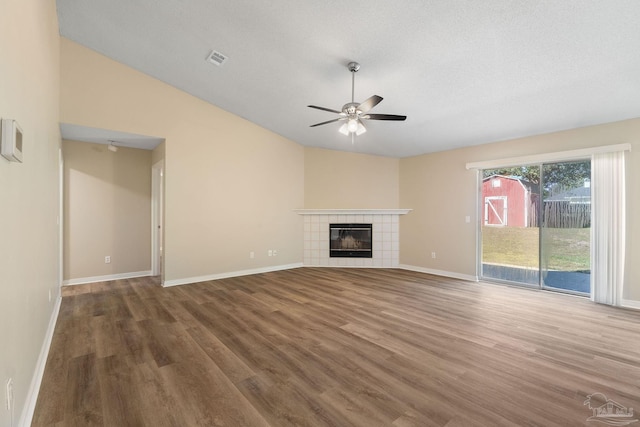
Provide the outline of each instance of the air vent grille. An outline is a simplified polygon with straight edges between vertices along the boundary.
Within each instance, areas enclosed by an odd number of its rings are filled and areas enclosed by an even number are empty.
[[[228,57],[222,53],[214,50],[207,56],[207,61],[217,66],[221,66],[227,61]]]

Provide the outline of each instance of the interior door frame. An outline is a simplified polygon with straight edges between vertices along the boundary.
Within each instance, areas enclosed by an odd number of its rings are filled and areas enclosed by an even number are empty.
[[[58,169],[58,185],[59,189],[58,198],[58,212],[57,216],[58,234],[58,280],[55,298],[59,297],[61,293],[61,289],[64,279],[64,220],[65,213],[64,210],[64,157],[62,147],[61,145],[58,150],[59,158]]]
[[[163,253],[164,229],[163,219],[164,207],[164,161],[162,160],[154,164],[151,171],[152,175],[151,208],[151,271],[153,276],[161,276],[161,283],[163,283],[164,273]]]

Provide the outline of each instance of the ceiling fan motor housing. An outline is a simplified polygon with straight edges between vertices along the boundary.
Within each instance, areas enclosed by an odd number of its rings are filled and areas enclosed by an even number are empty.
[[[358,109],[359,103],[352,102],[346,104],[342,107],[342,111],[349,116],[356,114],[361,113]]]

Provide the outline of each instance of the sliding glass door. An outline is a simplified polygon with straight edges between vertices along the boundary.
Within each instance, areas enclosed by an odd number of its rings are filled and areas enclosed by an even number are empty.
[[[540,267],[539,262],[539,230],[537,223],[538,182],[540,174],[540,166],[524,166],[515,168],[488,170],[483,171],[481,216],[482,220],[482,275],[486,278],[532,286],[539,286]]]
[[[588,294],[590,290],[590,161],[550,163],[539,165],[526,165],[482,171],[481,217],[482,221],[481,276],[486,279],[573,293]]]
[[[543,199],[541,206],[542,210],[540,255],[541,263],[541,286],[545,288],[590,294],[590,238],[591,216],[591,161],[542,164]]]

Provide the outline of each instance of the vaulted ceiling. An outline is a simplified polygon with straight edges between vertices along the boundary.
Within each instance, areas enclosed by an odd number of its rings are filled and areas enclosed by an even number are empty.
[[[56,0],[61,35],[306,146],[401,157],[632,118],[640,116],[640,0],[466,0],[342,1],[166,0]],[[371,112],[408,115],[405,122],[366,121],[368,131],[354,141],[338,132],[339,122],[313,128],[309,125],[335,118],[333,113],[307,108],[310,103],[338,110],[351,99],[351,75],[346,66],[352,60],[362,65],[355,77],[355,101],[360,102],[376,93],[385,99]],[[205,59],[214,49],[228,58],[222,66],[213,65]]]

